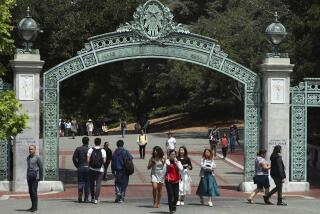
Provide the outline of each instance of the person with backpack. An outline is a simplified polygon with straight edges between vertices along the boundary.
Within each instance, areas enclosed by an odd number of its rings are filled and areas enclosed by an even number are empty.
[[[95,138],[94,142],[95,146],[89,149],[87,155],[87,160],[89,164],[89,178],[90,182],[91,200],[92,203],[97,204],[99,199],[101,184],[102,178],[103,180],[104,169],[103,165],[106,161],[106,151],[100,147],[101,143],[101,138]]]
[[[126,190],[129,180],[129,176],[133,173],[134,169],[133,162],[132,163],[133,158],[131,154],[127,150],[123,148],[124,144],[124,140],[118,140],[116,144],[117,148],[114,152],[112,158],[111,166],[112,174],[114,175],[115,179],[115,190],[116,196],[115,203],[120,203],[124,202]]]
[[[84,202],[88,202],[89,188],[89,168],[87,160],[87,154],[89,149],[88,146],[89,142],[89,138],[87,137],[83,137],[82,140],[82,146],[76,148],[74,152],[72,160],[74,165],[77,169],[78,187],[78,202],[80,203],[82,202],[83,190],[84,192]]]
[[[144,159],[145,157],[145,149],[148,142],[146,134],[145,135],[143,129],[140,130],[140,135],[138,136],[137,143],[139,146],[140,159]]]

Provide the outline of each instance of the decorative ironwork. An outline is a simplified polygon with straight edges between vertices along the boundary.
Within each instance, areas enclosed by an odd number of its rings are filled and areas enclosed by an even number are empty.
[[[181,24],[177,24],[173,22],[173,15],[168,7],[165,7],[162,3],[157,0],[149,0],[143,5],[139,6],[133,16],[134,21],[121,26],[116,31],[120,33],[123,32],[127,32],[134,31],[138,34],[150,41],[156,41],[169,35],[172,33],[183,33],[187,34],[190,33],[186,27]]]
[[[9,161],[10,157],[9,152],[9,145],[10,147],[8,140],[0,140],[0,181],[8,180],[9,172]],[[12,85],[5,82],[4,83],[1,77],[0,80],[0,93],[1,93],[8,90],[12,90]]]
[[[306,181],[306,174],[307,172],[306,165],[307,157],[306,159],[307,145],[307,107],[320,107],[320,78],[305,78],[304,82],[300,82],[297,86],[291,87],[291,181]]]
[[[149,0],[144,5],[139,7],[134,15],[134,21],[122,26],[115,32],[100,35],[89,38],[83,49],[79,51],[77,56],[62,63],[52,68],[44,73],[43,83],[44,125],[45,169],[45,180],[54,180],[58,179],[58,119],[59,111],[58,107],[59,99],[59,83],[65,79],[90,68],[105,64],[129,59],[146,58],[159,58],[179,60],[204,66],[222,73],[244,84],[246,92],[245,111],[245,135],[244,139],[245,145],[245,181],[251,181],[253,173],[255,155],[259,148],[260,120],[260,90],[259,79],[257,74],[233,61],[223,51],[217,40],[199,35],[190,33],[181,24],[177,24],[172,21],[173,17],[169,9],[156,0]],[[148,16],[152,17],[150,21],[145,21]]]

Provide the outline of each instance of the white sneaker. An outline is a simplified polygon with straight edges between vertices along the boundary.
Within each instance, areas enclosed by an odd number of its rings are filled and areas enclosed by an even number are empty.
[[[213,205],[213,204],[210,200],[208,203],[208,206],[212,207]]]
[[[98,200],[94,200],[94,204],[97,204],[98,202]]]
[[[179,206],[181,205],[181,202],[179,201],[177,201],[176,205]]]
[[[180,204],[182,206],[186,205],[185,204],[184,201],[181,201]]]

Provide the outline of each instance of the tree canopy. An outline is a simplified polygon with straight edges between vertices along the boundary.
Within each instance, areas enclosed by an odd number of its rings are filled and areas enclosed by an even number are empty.
[[[112,117],[118,117],[125,113],[142,123],[152,114],[157,114],[173,112],[189,112],[193,114],[216,115],[230,115],[241,116],[243,112],[243,86],[230,78],[202,67],[182,62],[167,60],[133,60],[114,63],[102,66],[82,73],[62,82],[60,92],[60,101],[61,117],[95,118]],[[264,55],[272,49],[264,34],[266,27],[274,21],[274,11],[278,12],[281,21],[289,33],[287,39],[280,47],[282,52],[287,52],[295,65],[293,76],[293,82],[299,82],[305,77],[317,77],[320,63],[319,33],[320,29],[320,6],[318,0],[275,0],[271,1],[257,0],[240,1],[236,0],[162,0],[164,4],[168,5],[172,11],[176,22],[189,25],[192,32],[219,40],[223,50],[228,53],[230,58],[258,73]],[[37,41],[35,46],[40,49],[41,56],[46,62],[44,71],[74,56],[82,47],[88,37],[114,31],[119,25],[132,20],[132,16],[135,10],[145,0],[130,0],[126,1],[108,0],[74,0],[70,1],[60,0],[31,0],[27,2],[23,0],[18,0],[13,13],[13,21],[16,25],[24,16],[27,6],[31,7],[33,18],[39,23],[44,32]],[[20,41],[15,35],[15,41]]]

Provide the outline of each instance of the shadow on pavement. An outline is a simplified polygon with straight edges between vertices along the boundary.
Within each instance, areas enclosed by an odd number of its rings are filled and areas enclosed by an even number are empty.
[[[59,177],[60,181],[61,181],[65,184],[76,184],[77,182],[77,171],[72,169],[61,169],[60,167],[59,172]]]
[[[153,212],[149,212],[152,213],[164,214],[168,214],[170,212],[162,211],[151,211]]]
[[[173,137],[174,137],[177,139],[194,138],[197,139],[208,139],[208,134],[205,132],[173,132]],[[156,134],[151,134],[158,137],[165,137],[167,136],[166,133],[154,133]]]
[[[151,205],[138,205],[135,207],[146,208],[153,208],[153,206]]]
[[[226,172],[223,174],[229,174],[242,175],[245,173],[241,172]]]
[[[28,212],[30,210],[26,209],[16,209],[13,211],[22,212]]]

